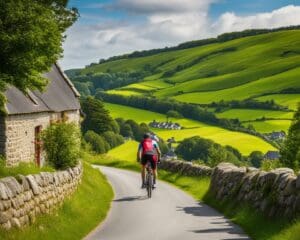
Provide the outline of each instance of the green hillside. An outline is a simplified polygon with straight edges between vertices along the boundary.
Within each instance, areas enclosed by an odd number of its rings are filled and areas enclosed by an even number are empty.
[[[111,91],[114,93],[127,95],[134,94],[147,94],[159,97],[171,97],[179,101],[206,104],[214,101],[252,98],[257,97],[258,100],[275,99],[279,104],[283,104],[295,109],[296,102],[300,99],[298,94],[271,95],[260,98],[260,96],[273,93],[279,93],[284,90],[293,88],[299,92],[300,86],[300,30],[289,30],[237,39],[221,43],[215,43],[187,49],[164,52],[149,56],[115,60],[93,65],[79,71],[79,76],[95,76],[100,73],[139,72],[145,73],[135,82]]]
[[[127,96],[145,96],[163,99],[173,99],[174,101],[198,104],[210,111],[215,113],[218,118],[239,119],[242,126],[252,128],[261,133],[268,133],[274,131],[288,130],[293,114],[300,99],[300,29],[292,29],[272,32],[238,38],[238,34],[228,34],[226,41],[208,41],[203,44],[187,44],[188,48],[181,49],[177,47],[164,50],[153,50],[116,57],[100,63],[91,65],[83,69],[78,69],[69,71],[70,76],[75,85],[83,95],[93,95],[103,90],[110,94],[115,94]],[[272,147],[258,138],[247,134],[234,132],[218,127],[197,122],[197,130],[187,129],[169,134],[167,130],[159,133],[165,138],[175,135],[179,140],[195,134],[209,138],[224,145],[228,144],[236,147],[246,154],[258,148],[264,152]],[[254,107],[235,107],[224,108],[219,111],[217,107],[212,107],[213,102],[218,104],[222,101],[244,101],[248,99],[252,99],[259,102],[271,102],[279,107],[280,111],[274,110],[274,108],[262,107],[258,109]],[[133,119],[137,121],[144,120],[153,120],[147,111],[138,115],[118,105],[111,109],[114,115]],[[256,144],[256,140],[266,144],[263,148],[261,143]],[[188,122],[196,122],[185,119]]]

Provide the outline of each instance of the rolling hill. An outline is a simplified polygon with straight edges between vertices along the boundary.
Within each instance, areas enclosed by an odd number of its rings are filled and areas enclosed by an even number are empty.
[[[300,30],[296,28],[287,30],[283,29],[256,34],[246,34],[232,33],[226,34],[226,41],[209,40],[184,44],[180,47],[146,51],[112,58],[97,64],[92,64],[83,69],[71,70],[67,72],[77,88],[85,95],[105,90],[108,94],[116,94],[128,96],[135,95],[146,96],[164,99],[168,98],[177,101],[207,106],[208,111],[213,111],[220,118],[239,119],[243,126],[252,125],[256,131],[263,133],[282,130],[287,131],[300,98]],[[231,108],[218,111],[210,106],[213,103],[233,101],[242,101],[252,99],[259,102],[271,101],[278,105],[285,107],[278,111],[266,108],[254,109],[236,109]],[[235,145],[237,138],[230,135],[231,131],[228,131],[218,139],[215,132],[209,131],[207,127],[205,131],[196,132],[223,144]],[[196,133],[193,131],[188,129],[176,134],[176,137],[182,139]],[[119,106],[114,108],[113,114],[127,116],[129,113]],[[245,153],[249,153],[250,149],[240,148]],[[163,137],[169,137],[168,133],[162,132]],[[115,108],[121,113],[116,114]],[[228,141],[229,135],[233,142]],[[225,129],[219,128],[220,133]],[[247,140],[239,144],[246,144]],[[200,128],[202,123],[198,122]]]
[[[260,96],[273,93],[279,93],[283,90],[293,88],[300,88],[300,30],[291,30],[246,37],[222,43],[216,43],[188,49],[159,53],[151,56],[122,59],[101,64],[93,65],[84,69],[80,70],[80,75],[94,75],[100,72],[119,72],[142,71],[147,67],[152,68],[152,73],[140,80],[140,82],[118,88],[118,93],[126,92],[145,93],[159,97],[172,97],[180,101],[196,103],[208,103],[214,101],[224,100],[241,99]],[[293,98],[299,98],[298,94],[293,94]]]

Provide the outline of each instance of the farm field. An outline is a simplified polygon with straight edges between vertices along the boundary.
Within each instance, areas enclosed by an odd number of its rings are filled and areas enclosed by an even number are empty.
[[[232,109],[230,110],[216,114],[219,118],[229,118],[233,119],[237,118],[241,121],[246,121],[258,119],[263,117],[267,118],[284,119],[292,119],[294,114],[293,112],[276,111],[266,110],[262,110],[242,109]]]
[[[135,96],[139,95],[142,95],[142,93],[140,92],[129,90],[116,90],[118,89],[114,90],[107,91],[108,93],[121,95],[128,96],[137,95]]]
[[[269,133],[275,131],[284,131],[287,133],[292,121],[290,120],[269,120],[265,121],[261,121],[249,122],[248,123],[246,122],[242,125],[247,126],[250,124],[254,127],[256,131],[263,133]]]
[[[290,109],[292,110],[296,110],[297,108],[297,106],[300,101],[300,94],[271,94],[273,95],[269,95],[261,97],[255,98],[260,101],[274,100],[275,102],[276,103],[280,105],[286,106]]]
[[[237,132],[230,131],[219,127],[213,126],[208,125],[203,123],[191,120],[185,119],[175,120],[187,129],[179,130],[154,129],[152,130],[165,140],[171,137],[175,137],[176,141],[180,141],[186,138],[194,136],[199,136],[210,139],[222,145],[230,145],[240,150],[241,154],[247,155],[251,153],[252,151],[257,150],[264,152],[270,150],[274,150],[275,148],[266,142],[259,138],[248,134]],[[155,119],[155,120],[160,121],[165,121],[166,117],[162,114],[154,113],[148,111],[120,105],[112,104],[105,103],[105,107],[109,110],[111,114],[114,118],[121,117],[128,119],[133,119],[138,122],[143,122],[148,123]]]

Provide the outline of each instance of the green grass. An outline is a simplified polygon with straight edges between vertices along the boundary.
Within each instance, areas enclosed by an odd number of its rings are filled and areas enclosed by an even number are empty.
[[[254,125],[253,126],[256,130],[257,131],[263,133],[269,133],[273,131],[283,131],[287,132],[290,126],[292,121],[290,120],[270,120],[266,121],[260,121],[245,123],[242,125],[247,126],[248,126],[248,124]]]
[[[48,240],[58,239],[60,240],[81,239],[87,235],[91,231],[105,218],[110,207],[110,204],[113,197],[113,192],[105,177],[99,171],[94,169],[88,164],[84,162],[84,169],[82,182],[79,186],[77,190],[70,199],[67,199],[59,210],[51,214],[38,217],[36,223],[21,230],[16,229],[7,232],[0,229],[0,239],[20,239],[41,240],[39,239]],[[85,154],[85,158],[90,159],[90,154]]]
[[[259,138],[251,135],[239,132],[235,132],[224,129],[219,127],[213,126],[208,125],[200,122],[187,119],[181,119],[177,120],[174,120],[186,128],[182,130],[174,130],[152,129],[152,130],[165,140],[169,138],[174,137],[178,141],[194,136],[199,136],[210,139],[222,145],[230,145],[238,149],[244,155],[249,155],[253,151],[258,150],[263,152],[267,152],[269,150],[274,150],[275,148],[266,142]],[[130,107],[120,105],[104,103],[106,107],[114,118],[121,117],[128,119],[133,119],[137,122],[143,122],[148,123],[155,119],[155,120],[160,121],[165,121],[166,119],[164,115],[148,111]]]
[[[232,221],[241,226],[252,239],[259,240],[298,240],[300,232],[300,220],[299,218],[293,222],[288,222],[283,219],[273,219],[267,218],[247,205],[240,204],[235,201],[218,201],[208,192],[210,182],[209,178],[184,176],[175,173],[171,173],[163,170],[159,170],[159,179],[166,181],[178,187],[194,197],[194,198],[207,204],[217,209]],[[135,160],[135,152],[132,152],[123,156],[122,154],[124,147],[121,146],[116,149],[112,150],[105,156],[94,155],[90,162],[98,164],[126,169],[136,171],[140,171],[140,166]],[[126,147],[133,143],[125,143],[125,147]]]
[[[0,178],[10,176],[16,176],[19,174],[23,175],[36,174],[42,172],[53,172],[54,170],[54,169],[48,166],[40,167],[33,163],[21,163],[17,166],[13,167],[6,167],[4,161],[2,160],[0,160]]]
[[[282,119],[293,119],[294,112],[275,111],[267,110],[263,110],[243,109],[230,109],[230,110],[220,113],[216,114],[218,118],[238,119],[241,121],[248,121],[262,118],[263,117],[267,118]]]
[[[271,94],[273,95],[269,95],[256,98],[257,100],[261,101],[274,100],[275,102],[276,103],[287,107],[292,110],[296,110],[299,102],[300,102],[300,94]]]
[[[134,96],[142,95],[142,93],[141,92],[137,92],[132,90],[116,90],[118,89],[114,90],[107,91],[108,93],[121,95],[125,96],[129,96],[136,95]]]

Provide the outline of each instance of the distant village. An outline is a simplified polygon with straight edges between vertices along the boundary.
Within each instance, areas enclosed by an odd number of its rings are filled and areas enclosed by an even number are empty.
[[[159,122],[155,120],[153,120],[153,121],[149,123],[149,126],[153,128],[165,129],[174,130],[181,130],[182,128],[182,126],[178,123],[173,123],[172,121],[160,122]]]

